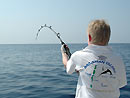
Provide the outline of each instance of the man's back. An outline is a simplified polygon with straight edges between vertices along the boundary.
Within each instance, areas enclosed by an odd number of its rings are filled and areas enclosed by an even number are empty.
[[[63,63],[65,67],[68,74],[72,74],[75,70],[79,71],[79,79],[78,81],[76,94],[76,98],[117,98],[120,96],[120,92],[119,89],[127,84],[126,79],[126,74],[124,65],[120,57],[116,56],[113,53],[111,49],[108,45],[111,33],[110,25],[103,20],[93,20],[88,26],[87,32],[88,38],[88,47],[81,51],[78,51],[73,54],[69,60],[66,52],[63,51],[65,49],[61,48],[62,52],[63,62]]]
[[[80,75],[79,76],[78,84],[77,85],[76,98],[114,98],[118,98],[120,95],[119,88],[125,85],[126,85],[126,80],[124,64],[123,64],[121,59],[113,54],[111,48],[107,46],[101,46],[93,45],[89,45],[89,46],[81,51],[78,51],[74,53],[69,61],[68,60],[67,67],[68,65],[67,70],[70,73],[75,70],[72,68],[76,68],[74,69],[79,70]],[[75,66],[76,67],[73,67],[71,66]]]

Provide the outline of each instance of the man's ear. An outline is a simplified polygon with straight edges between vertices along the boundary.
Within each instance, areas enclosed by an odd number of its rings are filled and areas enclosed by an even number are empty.
[[[89,40],[90,43],[92,40],[92,38],[90,34],[88,34]]]

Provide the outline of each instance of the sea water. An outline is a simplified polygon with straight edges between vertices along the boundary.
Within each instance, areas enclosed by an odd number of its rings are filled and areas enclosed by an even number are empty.
[[[59,44],[36,44],[38,45],[30,44],[26,45],[22,44],[24,45],[0,45],[0,98],[74,98],[78,76],[76,73],[69,75],[66,74],[62,61],[60,49],[61,45]],[[113,47],[113,49],[116,53],[118,55],[122,57],[126,67],[127,79],[127,81],[128,85],[121,89],[121,94],[120,98],[130,98],[130,44],[111,44],[109,45]],[[78,50],[80,50],[86,47],[88,45],[86,44],[68,44],[72,53]]]

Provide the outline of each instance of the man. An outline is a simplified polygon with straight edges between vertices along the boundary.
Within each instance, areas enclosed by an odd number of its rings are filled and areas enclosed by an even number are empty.
[[[71,58],[68,60],[67,54],[62,50],[64,50],[64,46],[61,47],[62,55],[63,59],[63,63],[65,67],[68,74],[71,74],[76,71],[75,70],[79,72],[79,77],[77,87],[76,94],[75,98],[119,98],[120,94],[120,90],[119,89],[123,87],[127,84],[126,76],[125,67],[121,58],[115,55],[112,51],[111,47],[108,46],[111,30],[110,31],[110,26],[103,20],[94,20],[89,24],[87,32],[88,32],[88,46],[84,49],[80,51],[78,51],[72,54]]]

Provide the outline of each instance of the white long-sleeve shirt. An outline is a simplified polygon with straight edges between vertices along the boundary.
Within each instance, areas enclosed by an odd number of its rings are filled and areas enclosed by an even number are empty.
[[[67,63],[67,67],[66,70],[68,74],[72,74],[75,70],[78,70],[80,74],[79,73],[79,77],[77,87],[76,94],[75,98],[119,98],[120,94],[120,90],[119,89],[127,84],[126,76],[125,67],[123,63],[122,59],[114,54],[109,46],[102,46],[94,45],[90,45],[83,50],[73,53],[70,59]]]

